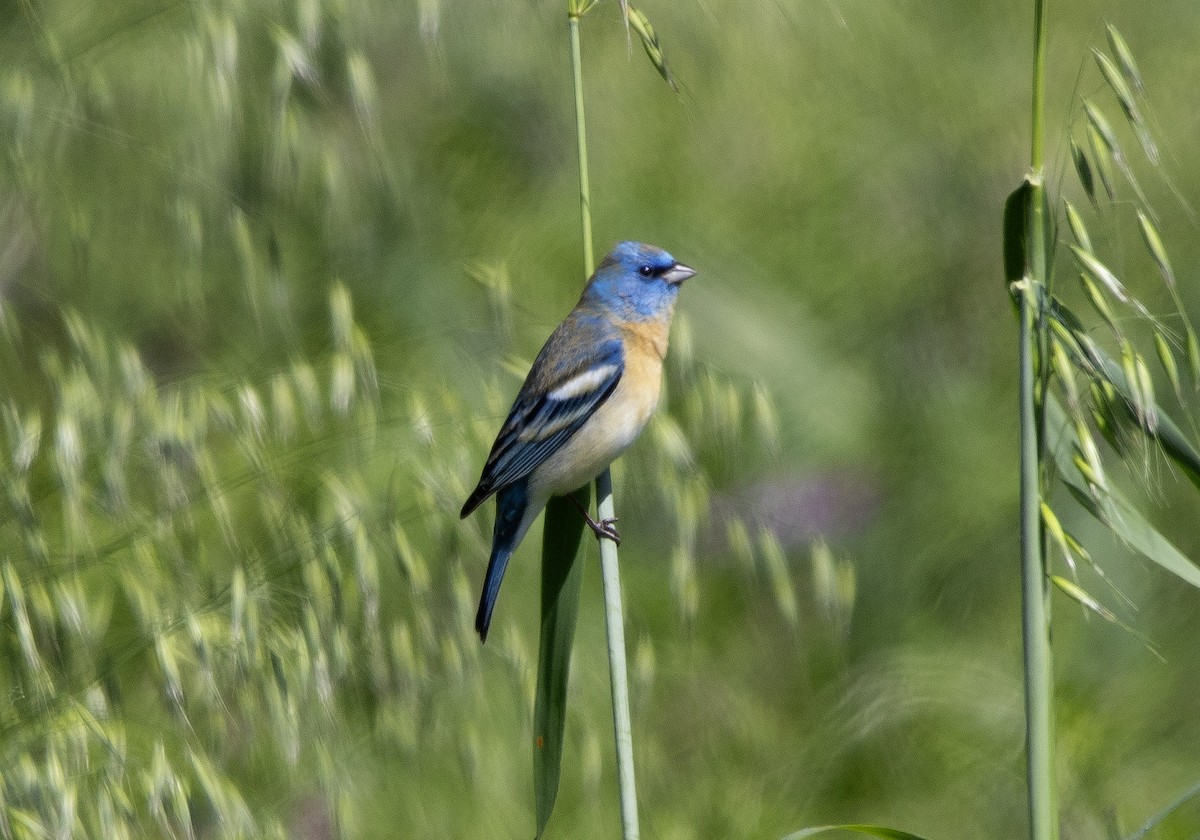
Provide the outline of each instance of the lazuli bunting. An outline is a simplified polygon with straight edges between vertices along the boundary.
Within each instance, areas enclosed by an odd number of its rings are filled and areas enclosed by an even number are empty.
[[[661,390],[663,360],[667,351],[669,328],[680,284],[696,273],[660,248],[629,241],[618,243],[591,276],[575,309],[557,327],[539,353],[490,452],[478,484],[461,509],[464,518],[495,492],[498,496],[492,548],[475,626],[485,641],[500,585],[510,556],[552,496],[568,494],[589,483],[632,444],[657,406]],[[590,527],[599,535],[620,541],[611,521],[596,522],[579,506]]]

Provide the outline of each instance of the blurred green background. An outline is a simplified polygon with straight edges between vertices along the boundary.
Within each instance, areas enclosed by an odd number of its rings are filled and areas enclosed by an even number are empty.
[[[582,277],[565,3],[518,0],[459,3],[0,0],[0,301],[4,424],[0,702],[0,837],[527,837],[533,835],[530,727],[538,597],[537,536],[517,552],[486,647],[470,629],[490,537],[490,510],[459,523],[457,513],[533,353],[577,297]],[[1000,210],[1027,162],[1032,3],[645,2],[682,92],[667,90],[606,0],[582,22],[597,250],[626,237],[657,243],[700,271],[681,296],[662,417],[616,471],[644,836],[656,838],[777,838],[808,824],[879,821],[936,838],[1015,838],[1026,832],[1018,575],[1014,322],[1000,264]],[[1084,568],[1083,583],[1137,631],[1132,633],[1055,601],[1063,838],[1126,834],[1200,777],[1198,595],[1082,520],[1069,521],[1128,603]],[[1194,315],[1200,244],[1190,203],[1200,194],[1196,52],[1200,22],[1194,1],[1071,3],[1050,5],[1050,188],[1085,206],[1066,151],[1086,97],[1118,115],[1088,52],[1115,23],[1139,57],[1165,159],[1160,173],[1126,137]],[[589,545],[562,787],[550,837],[615,837],[618,829],[599,580]],[[1188,555],[1200,554],[1194,492],[1151,450],[1121,479]],[[1168,307],[1122,193],[1087,218],[1112,264],[1157,312]],[[1181,809],[1153,837],[1196,837],[1200,806]]]

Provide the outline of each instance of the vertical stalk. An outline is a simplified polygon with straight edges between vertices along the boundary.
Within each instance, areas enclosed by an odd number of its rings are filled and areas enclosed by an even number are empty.
[[[618,781],[624,840],[638,840],[639,833],[635,776],[634,772],[621,590],[617,547],[614,541],[600,538],[599,543],[604,594]],[[595,267],[592,239],[582,68],[579,27],[580,14],[575,0],[570,0],[568,17],[575,103],[579,166],[581,219],[586,274],[590,276]],[[596,478],[597,514],[599,519],[615,519],[615,514],[610,473],[607,469]]]
[[[1044,180],[1045,36],[1045,0],[1034,0],[1035,40],[1031,116],[1031,156],[1029,224],[1028,230],[1030,285],[1020,296],[1019,372],[1020,440],[1020,498],[1022,571],[1022,610],[1024,653],[1028,807],[1031,840],[1058,840],[1058,825],[1054,767],[1053,674],[1050,638],[1049,589],[1040,516],[1040,442],[1044,439],[1040,401],[1046,390],[1038,387],[1035,375],[1035,354],[1044,347],[1041,306],[1048,287]]]
[[[590,276],[595,269],[592,235],[588,166],[581,52],[579,26],[580,17],[575,8],[574,2],[570,2],[571,10],[568,17],[574,94],[576,113],[577,144],[579,167],[581,217],[585,268],[585,276]]]
[[[617,546],[612,540],[600,539],[601,568],[606,609],[606,621],[618,778],[624,840],[638,840],[639,833],[625,645],[623,626],[623,612]],[[596,479],[597,513],[600,519],[615,519],[610,471],[606,469]]]
[[[1034,354],[1034,291],[1026,290],[1020,297],[1020,380],[1021,496],[1022,610],[1024,653],[1028,805],[1032,840],[1058,840],[1054,782],[1053,694],[1047,578],[1044,563],[1040,518],[1038,427],[1035,407]]]

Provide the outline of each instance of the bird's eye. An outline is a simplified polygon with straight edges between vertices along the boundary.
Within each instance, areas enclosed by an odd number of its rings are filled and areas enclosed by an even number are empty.
[[[644,277],[651,277],[653,274],[653,270],[651,266],[647,265],[642,265],[638,270],[639,274]]]

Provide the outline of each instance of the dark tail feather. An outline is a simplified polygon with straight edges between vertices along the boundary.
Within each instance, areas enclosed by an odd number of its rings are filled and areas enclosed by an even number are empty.
[[[497,511],[494,530],[492,550],[487,569],[475,626],[482,640],[486,639],[500,587],[509,559],[524,533],[523,523],[527,509],[527,495],[525,481],[502,489],[497,497]]]
[[[511,547],[498,547],[494,547],[488,566],[482,594],[475,622],[475,627],[482,641],[486,642],[487,636],[500,586],[512,551]]]

